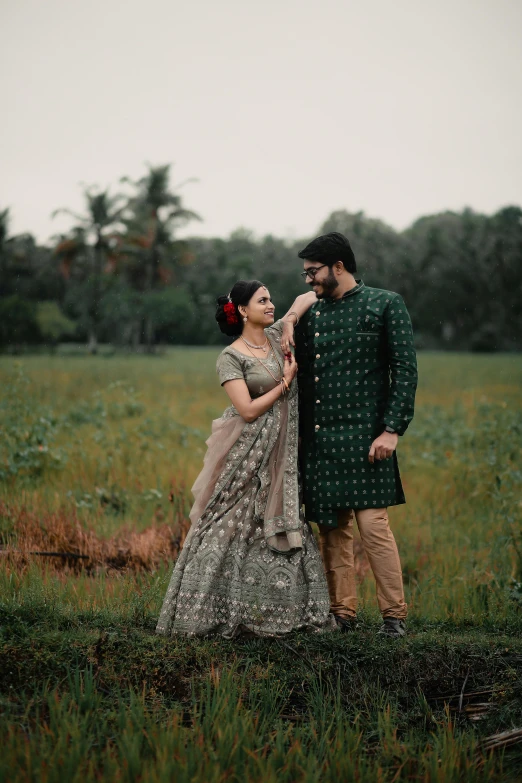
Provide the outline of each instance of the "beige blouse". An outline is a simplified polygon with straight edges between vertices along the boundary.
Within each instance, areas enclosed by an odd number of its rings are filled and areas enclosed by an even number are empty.
[[[278,379],[282,377],[284,365],[284,359],[280,344],[283,326],[283,321],[279,320],[264,330],[272,346],[272,350],[268,358],[259,360],[253,356],[249,357],[229,346],[224,349],[218,358],[216,366],[221,385],[230,380],[239,379],[245,380],[252,399],[263,395],[278,385],[272,376]]]

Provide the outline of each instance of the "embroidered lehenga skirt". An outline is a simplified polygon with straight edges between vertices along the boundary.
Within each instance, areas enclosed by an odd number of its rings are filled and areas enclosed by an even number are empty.
[[[297,395],[294,390],[289,399],[277,401],[272,409],[251,423],[246,423],[233,408],[227,409],[222,417],[214,422],[203,469],[193,488],[195,503],[191,513],[192,525],[177,561],[167,590],[156,629],[159,634],[218,635],[230,638],[243,633],[265,636],[283,635],[297,629],[317,631],[333,628],[329,607],[329,598],[322,562],[312,531],[300,514],[297,462]]]

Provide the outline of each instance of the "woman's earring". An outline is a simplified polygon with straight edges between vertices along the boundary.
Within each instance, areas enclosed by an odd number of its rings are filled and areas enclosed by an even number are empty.
[[[248,319],[247,315],[246,317],[245,315],[243,318],[244,323],[247,323]]]

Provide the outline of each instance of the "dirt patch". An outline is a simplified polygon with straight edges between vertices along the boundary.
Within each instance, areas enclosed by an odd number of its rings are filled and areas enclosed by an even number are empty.
[[[69,569],[78,572],[99,573],[100,569],[131,570],[154,570],[162,563],[175,561],[181,549],[190,525],[190,521],[180,517],[171,524],[155,524],[139,533],[125,526],[110,538],[104,538],[80,522],[73,511],[63,509],[58,512],[42,515],[23,507],[14,508],[0,502],[0,515],[9,520],[13,543],[4,540],[0,542],[0,555],[19,570],[37,562],[57,570]]]

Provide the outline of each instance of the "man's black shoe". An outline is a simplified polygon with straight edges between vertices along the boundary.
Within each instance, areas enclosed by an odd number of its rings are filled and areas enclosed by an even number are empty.
[[[334,616],[335,620],[340,631],[343,632],[352,632],[357,630],[358,626],[357,621],[355,617],[351,618],[345,618],[335,615]]]
[[[378,633],[380,635],[386,636],[390,638],[400,638],[406,636],[406,624],[404,620],[392,617],[383,618],[383,623]]]

